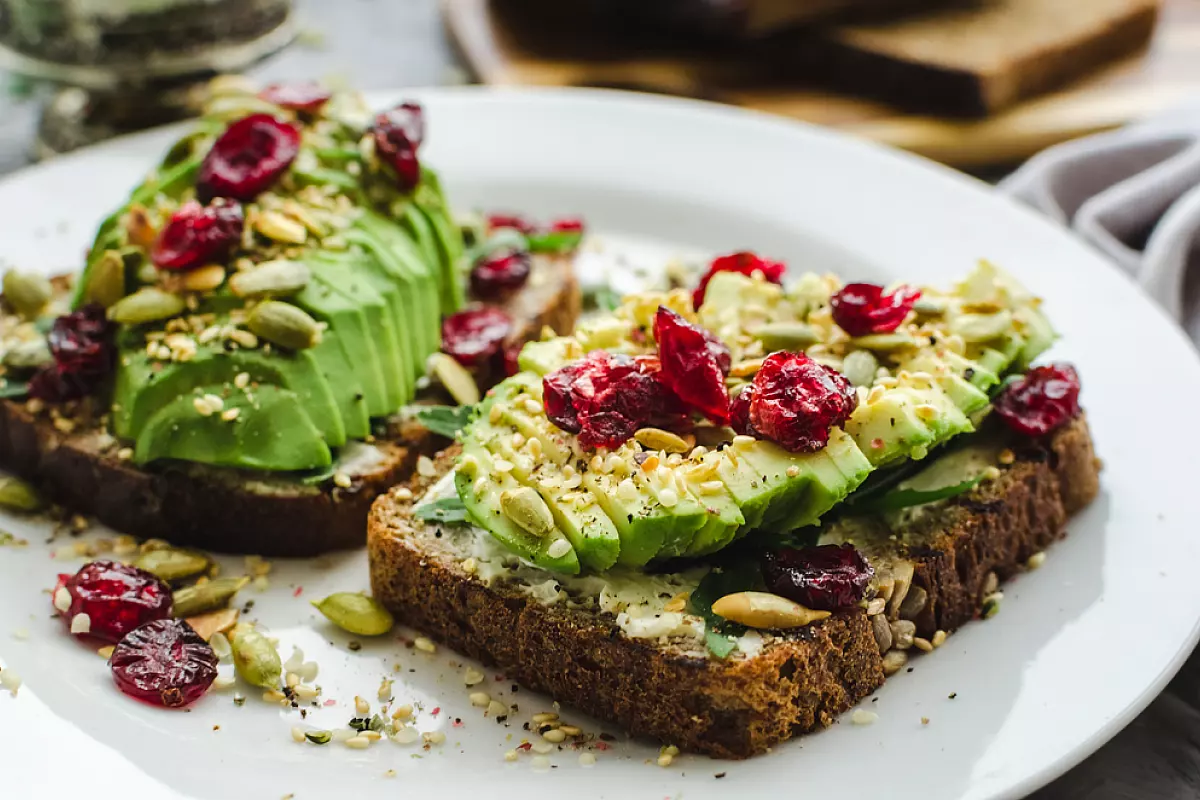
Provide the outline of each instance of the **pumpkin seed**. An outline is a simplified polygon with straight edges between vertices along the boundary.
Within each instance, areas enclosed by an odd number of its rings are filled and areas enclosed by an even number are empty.
[[[721,444],[731,442],[735,434],[732,428],[720,426],[701,425],[693,429],[693,434],[696,439],[697,445],[703,446],[709,448],[713,448]]]
[[[280,301],[268,300],[255,307],[248,316],[246,323],[249,330],[261,338],[280,346],[297,350],[313,347],[321,340],[321,326],[308,314],[296,306]]]
[[[765,358],[756,358],[754,359],[744,360],[733,365],[729,373],[729,378],[748,378],[760,371],[764,362]]]
[[[24,318],[29,319],[36,318],[49,302],[53,294],[53,289],[49,281],[44,276],[10,269],[4,273],[2,284],[4,297],[11,308]]]
[[[553,517],[545,502],[536,491],[528,487],[506,490],[501,493],[500,502],[502,512],[514,523],[532,535],[541,538],[549,536],[555,529]]]
[[[86,293],[88,300],[109,308],[126,295],[126,266],[120,252],[115,250],[106,250],[89,271]]]
[[[869,387],[874,383],[875,377],[879,364],[875,356],[869,350],[857,350],[846,355],[842,363],[842,371],[845,376],[853,385]]]
[[[288,296],[297,293],[307,286],[311,279],[311,272],[303,263],[281,259],[265,262],[252,269],[236,273],[229,280],[230,291],[240,297]]]
[[[31,484],[16,477],[0,477],[0,508],[28,512],[35,512],[43,509],[46,505],[45,500],[39,491]]]
[[[152,286],[157,283],[159,276],[159,272],[152,262],[146,261],[140,264],[137,268],[136,273],[137,282],[142,285]]]
[[[215,634],[228,632],[238,622],[239,610],[232,608],[226,608],[196,616],[189,617],[184,620],[206,641],[210,641]]]
[[[187,291],[196,292],[209,292],[218,288],[225,281],[226,273],[225,268],[219,264],[210,264],[185,272],[181,280],[182,288]]]
[[[746,591],[724,596],[712,604],[713,613],[730,620],[756,629],[775,629],[799,627],[830,617],[830,612],[813,610],[780,596],[764,592]]]
[[[480,393],[474,378],[468,370],[452,357],[444,353],[439,352],[430,356],[429,363],[430,370],[437,379],[459,405],[467,406],[474,405],[480,401]]]
[[[754,332],[754,336],[761,341],[767,351],[786,350],[796,352],[820,341],[820,336],[814,328],[802,322],[777,322],[764,325]]]
[[[332,739],[332,733],[327,730],[322,730],[318,731],[309,731],[304,734],[306,739],[313,744],[321,745],[328,744]]]
[[[257,232],[274,241],[287,244],[304,244],[309,233],[302,223],[280,212],[272,210],[265,210],[256,216],[254,222],[254,228]]]
[[[394,625],[394,619],[391,613],[373,598],[358,593],[342,592],[331,595],[320,601],[313,601],[312,605],[334,624],[351,633],[363,636],[376,636],[388,633]]]
[[[917,343],[914,338],[905,334],[886,333],[884,334],[872,334],[854,338],[850,341],[857,347],[879,352],[889,352],[916,347]]]
[[[145,287],[121,299],[109,308],[108,315],[115,322],[125,325],[134,325],[161,321],[177,316],[185,310],[185,303],[182,297],[154,287]]]
[[[1005,310],[990,314],[962,314],[952,319],[949,326],[951,333],[958,334],[965,342],[983,342],[996,339],[1012,329],[1013,323],[1011,312]]]
[[[648,427],[637,430],[634,435],[635,440],[650,450],[661,450],[670,453],[686,453],[691,449],[685,440],[672,432],[652,427]]]
[[[245,623],[239,623],[232,630],[229,636],[236,672],[251,685],[266,689],[276,689],[280,684],[282,673],[282,664],[279,654],[268,638],[252,626]]]
[[[169,582],[174,582],[199,575],[207,571],[211,562],[205,555],[194,551],[168,548],[146,552],[134,561],[134,566],[152,573]]]
[[[237,593],[249,583],[249,577],[220,578],[204,583],[178,589],[173,592],[173,611],[176,617],[186,618],[218,610],[227,606]]]
[[[26,370],[35,369],[51,362],[53,358],[45,339],[39,338],[29,341],[17,342],[6,351],[3,357],[4,366],[14,370]]]
[[[948,302],[941,298],[923,295],[916,300],[913,306],[913,310],[920,316],[928,317],[937,316],[944,314],[948,307]]]

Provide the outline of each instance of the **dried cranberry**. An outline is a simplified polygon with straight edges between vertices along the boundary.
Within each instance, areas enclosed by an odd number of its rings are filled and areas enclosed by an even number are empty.
[[[493,298],[501,296],[524,285],[528,279],[531,271],[531,258],[528,252],[520,250],[503,249],[484,258],[475,265],[470,274],[470,282],[473,293],[479,297]]]
[[[112,326],[103,307],[96,304],[88,304],[76,311],[59,317],[55,320],[47,337],[48,346],[55,362],[42,368],[30,380],[30,396],[49,402],[60,402],[85,396],[91,393],[112,370],[115,363],[115,348],[112,336]]]
[[[855,606],[863,597],[873,571],[867,561],[852,545],[824,545],[804,548],[788,548],[764,554],[763,574],[769,590],[815,610],[833,611]]]
[[[90,635],[116,643],[132,630],[149,622],[169,617],[172,605],[171,589],[154,574],[121,563],[108,561],[96,561],[85,565],[74,575],[67,579],[63,586],[70,596],[69,608],[62,613],[68,624],[80,613],[87,614],[90,619]],[[56,597],[56,608],[60,607]]]
[[[488,306],[481,306],[463,310],[444,318],[442,326],[442,350],[467,367],[481,368],[500,353],[507,338],[513,330],[512,318],[500,309]]]
[[[634,432],[659,416],[669,411],[677,400],[659,379],[659,365],[657,359],[612,355],[604,351],[594,351],[584,359],[567,365],[545,376],[543,380],[543,399],[547,416],[559,428],[579,435],[580,444],[589,448],[603,447],[614,449],[631,438]]]
[[[994,409],[998,417],[1011,428],[1019,433],[1031,436],[1045,435],[1066,423],[1080,412],[1079,398],[1080,384],[1077,372],[1072,366],[1065,364],[1052,364],[1032,368],[1021,378],[1008,385],[995,401]]]
[[[507,214],[492,214],[487,217],[487,223],[490,230],[506,228],[514,229],[526,235],[533,233],[536,229],[534,225],[522,217],[517,215]]]
[[[857,396],[853,386],[838,372],[814,361],[803,353],[776,352],[768,356],[751,384],[741,393],[752,392],[744,402],[740,396],[735,425],[743,425],[739,432],[772,440],[792,452],[813,452],[827,446],[830,428],[844,423],[857,406]]]
[[[524,343],[520,341],[515,341],[507,344],[503,350],[503,364],[504,376],[509,377],[515,375],[520,371],[519,360],[519,356]]]
[[[749,277],[760,272],[764,280],[777,284],[781,284],[786,267],[783,263],[764,259],[752,252],[739,252],[715,258],[706,273],[702,278],[693,295],[694,308],[699,309],[705,298],[708,284],[718,272],[735,272]]]
[[[417,154],[425,135],[423,108],[418,103],[407,102],[377,115],[374,126],[374,141],[377,154],[395,170],[400,189],[408,191],[416,187],[420,179],[420,165]]]
[[[551,232],[564,233],[583,233],[586,228],[582,219],[574,217],[556,219],[551,223],[550,228]]]
[[[297,127],[260,112],[232,123],[216,140],[201,165],[197,180],[197,195],[204,203],[215,197],[224,197],[244,201],[252,200],[275,183],[288,168],[298,153],[301,136]]]
[[[318,112],[331,97],[331,92],[315,82],[295,82],[297,83],[273,84],[263,89],[258,95],[261,99],[287,109],[310,114]]]
[[[750,407],[754,394],[753,383],[744,386],[739,394],[731,401],[729,425],[738,433],[759,438],[761,437],[751,424],[749,419]]]
[[[218,657],[207,642],[184,620],[160,619],[143,625],[125,635],[116,646],[109,662],[115,683],[123,693],[152,704],[173,708],[189,705],[205,694],[217,676]]]
[[[241,240],[244,224],[244,213],[239,203],[218,198],[210,206],[202,206],[194,201],[187,202],[175,212],[160,233],[151,251],[151,259],[159,269],[176,271],[187,270],[223,260]]]
[[[882,286],[865,283],[854,283],[848,285],[832,296],[830,303],[833,319],[842,329],[852,336],[862,336],[894,331],[904,321],[922,292],[912,287],[902,286],[889,294],[884,294]]]
[[[654,324],[654,335],[657,342],[662,369],[662,379],[678,397],[715,423],[726,424],[729,420],[730,402],[724,379],[731,367],[731,355],[729,349],[711,333],[689,322],[676,312],[661,305],[657,311]]]

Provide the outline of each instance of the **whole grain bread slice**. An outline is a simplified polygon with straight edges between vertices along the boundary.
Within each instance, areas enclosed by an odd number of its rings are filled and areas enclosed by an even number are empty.
[[[782,58],[819,82],[921,112],[974,116],[992,114],[1024,99],[1054,89],[1145,46],[1153,33],[1162,0],[975,0],[881,19],[832,26],[783,37],[775,43]]]
[[[308,557],[335,550],[359,547],[364,543],[368,510],[377,496],[410,476],[420,455],[432,454],[448,443],[411,420],[399,418],[389,421],[385,434],[370,444],[357,443],[344,448],[338,466],[351,480],[349,487],[336,485],[331,476],[314,485],[265,473],[177,463],[140,467],[121,457],[122,445],[104,430],[104,409],[89,401],[54,407],[35,401],[0,400],[0,466],[38,483],[52,499],[73,511],[90,515],[121,533],[223,552],[249,553],[275,557]],[[571,258],[537,257],[526,285],[500,303],[515,321],[510,343],[537,338],[545,325],[563,334],[572,330],[582,302]],[[57,279],[58,288],[65,291],[70,279]],[[494,381],[497,376],[480,376],[483,381]]]
[[[373,595],[408,624],[464,654],[494,666],[525,685],[639,735],[718,757],[749,757],[795,735],[831,725],[836,716],[873,691],[902,666],[914,637],[952,631],[977,615],[991,582],[1014,575],[1031,555],[1065,534],[1065,522],[1098,493],[1098,468],[1085,418],[1081,417],[1047,438],[1016,443],[1015,457],[998,478],[926,516],[927,531],[907,531],[878,563],[887,573],[886,610],[855,608],[804,628],[763,634],[757,647],[722,660],[709,655],[695,640],[630,638],[612,613],[597,611],[570,595],[557,594],[547,603],[543,588],[520,572],[485,580],[468,538],[481,536],[471,528],[427,524],[413,516],[414,503],[452,466],[456,447],[439,456],[435,476],[422,476],[378,499],[370,512],[368,540]],[[907,596],[922,597],[924,605],[905,620],[900,609]],[[881,542],[892,541],[883,529]]]

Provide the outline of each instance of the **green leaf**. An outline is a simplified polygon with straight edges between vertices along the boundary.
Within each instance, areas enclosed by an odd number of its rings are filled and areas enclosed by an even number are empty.
[[[29,389],[28,383],[23,382],[5,381],[0,387],[0,399],[12,399],[24,397],[28,395]]]
[[[708,649],[713,655],[720,659],[725,659],[736,647],[736,637],[725,635],[717,632],[711,629],[707,629],[705,635],[705,642]]]
[[[572,252],[578,248],[583,237],[582,233],[578,231],[551,231],[543,233],[536,233],[528,237],[528,247],[531,253],[540,253],[566,254]]]
[[[584,303],[586,308],[604,311],[613,311],[621,305],[621,295],[608,286],[602,285],[586,292],[584,296]]]
[[[745,559],[709,572],[700,582],[689,598],[689,610],[704,619],[706,624],[706,643],[713,654],[719,658],[726,658],[733,648],[732,638],[746,633],[747,627],[730,621],[712,612],[712,603],[729,594],[763,588],[761,570],[756,560]]]
[[[857,515],[879,514],[927,504],[954,497],[972,490],[983,480],[983,475],[957,484],[932,490],[894,489],[879,497],[863,503],[856,504],[852,512]]]
[[[415,411],[414,416],[418,421],[433,433],[452,439],[468,424],[475,410],[475,406],[422,406]]]
[[[466,508],[461,499],[456,496],[451,496],[417,506],[414,510],[415,516],[425,521],[449,524],[464,523],[468,521],[468,516]]]

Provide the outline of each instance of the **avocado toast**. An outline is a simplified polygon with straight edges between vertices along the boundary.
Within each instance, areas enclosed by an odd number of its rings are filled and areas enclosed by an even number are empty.
[[[217,550],[302,557],[363,544],[366,512],[377,494],[409,476],[422,453],[433,453],[444,440],[430,432],[413,409],[461,396],[470,401],[503,371],[503,353],[546,329],[570,331],[581,303],[568,248],[547,252],[508,246],[522,258],[523,278],[493,291],[467,293],[468,266],[489,263],[494,247],[485,235],[468,242],[449,210],[436,173],[418,160],[425,129],[424,110],[410,102],[376,115],[352,93],[333,93],[314,85],[274,86],[258,92],[239,81],[218,79],[205,115],[115,213],[102,223],[82,274],[51,281],[11,270],[4,279],[3,351],[5,400],[0,406],[0,465],[32,479],[69,510],[90,513],[121,532]],[[483,313],[492,321],[484,348],[458,361],[442,352],[445,325],[465,325]]]
[[[999,609],[999,583],[1044,558],[1042,552],[1098,491],[1098,469],[1072,368],[1031,364],[1055,339],[1037,300],[1003,272],[984,262],[950,291],[851,284],[809,274],[783,289],[781,267],[746,253],[718,259],[694,299],[682,293],[632,295],[611,316],[582,322],[574,335],[528,344],[520,356],[524,371],[493,388],[434,471],[376,501],[368,523],[374,596],[409,624],[557,699],[671,745],[722,757],[748,757],[794,735],[824,726],[905,666],[912,653],[933,650],[964,622]]]

